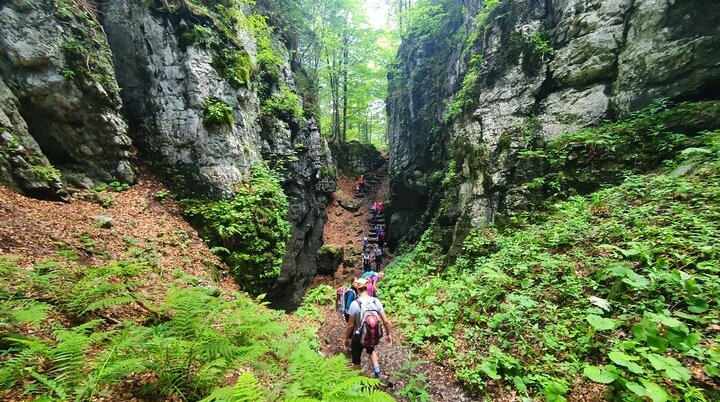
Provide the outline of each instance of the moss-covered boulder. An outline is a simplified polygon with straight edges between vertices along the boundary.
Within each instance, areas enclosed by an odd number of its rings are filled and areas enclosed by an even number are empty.
[[[330,143],[331,152],[338,168],[344,173],[352,175],[361,175],[377,169],[382,166],[385,161],[381,154],[374,145],[361,143],[357,141],[351,141],[344,144]]]
[[[334,274],[338,266],[343,262],[344,256],[344,249],[335,245],[327,244],[321,247],[317,252],[318,270],[318,274],[323,275],[330,275]]]

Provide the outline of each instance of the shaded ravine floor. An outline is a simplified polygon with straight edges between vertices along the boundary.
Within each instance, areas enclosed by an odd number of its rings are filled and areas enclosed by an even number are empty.
[[[385,390],[402,402],[410,400],[400,392],[409,384],[409,378],[398,374],[403,373],[412,377],[423,376],[427,378],[423,387],[434,401],[474,401],[482,399],[469,394],[455,382],[452,370],[432,362],[432,358],[425,356],[423,352],[414,353],[403,344],[402,334],[396,328],[393,334],[394,343],[391,347],[383,340],[377,349],[383,373],[389,385]],[[333,277],[317,277],[313,286],[324,284],[336,287],[347,284],[362,272],[360,259],[356,255],[361,251],[361,241],[368,228],[369,209],[376,200],[387,201],[390,186],[385,173],[374,172],[367,176],[382,178],[370,191],[369,195],[361,199],[354,198],[361,209],[356,212],[350,212],[338,205],[338,199],[334,197],[328,206],[328,221],[325,226],[325,243],[344,247],[346,260],[349,266],[340,266]],[[331,306],[322,306],[322,311],[324,320],[318,332],[318,338],[323,353],[328,356],[342,354],[349,356],[343,345],[345,322]],[[356,178],[341,176],[338,183],[339,190],[336,196],[351,199]],[[365,375],[372,377],[371,365],[367,354],[363,353],[362,368]],[[394,258],[386,249],[384,262],[382,269]],[[389,318],[392,323],[394,318],[390,314]],[[382,290],[382,280],[378,286]],[[387,169],[386,165],[380,169]]]

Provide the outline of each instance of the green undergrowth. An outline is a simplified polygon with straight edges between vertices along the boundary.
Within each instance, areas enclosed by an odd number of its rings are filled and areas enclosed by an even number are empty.
[[[287,221],[288,201],[280,185],[280,178],[263,165],[259,164],[252,167],[250,177],[236,188],[236,194],[230,199],[218,200],[186,200],[180,203],[184,206],[184,211],[195,225],[204,239],[213,249],[230,266],[231,272],[243,289],[253,294],[262,294],[274,283],[280,272],[282,261],[285,251],[285,243],[289,235],[290,225]]]
[[[382,285],[388,309],[403,329],[409,343],[418,348],[432,348],[436,357],[453,367],[458,378],[474,390],[504,386],[527,398],[543,396],[549,401],[564,401],[592,389],[596,398],[615,401],[711,401],[720,399],[720,305],[720,257],[717,246],[720,242],[720,130],[695,136],[694,146],[679,153],[661,169],[649,175],[628,175],[620,185],[554,204],[532,223],[518,221],[513,228],[475,230],[466,238],[461,256],[450,266],[441,266],[440,247],[432,241],[433,231],[428,230],[413,251],[394,260]],[[587,144],[578,144],[580,149],[593,149]]]
[[[233,105],[214,97],[209,97],[203,104],[203,124],[208,128],[227,126],[228,127],[232,127],[234,123]]]
[[[525,189],[537,193],[542,200],[552,196],[563,197],[579,193],[588,193],[604,185],[620,183],[627,175],[645,172],[658,167],[662,161],[672,158],[679,150],[701,146],[702,139],[697,137],[699,132],[720,126],[720,102],[714,101],[683,103],[674,106],[661,99],[624,120],[588,128],[562,136],[540,147],[531,146],[519,155],[522,163],[532,166],[547,166],[547,173],[524,184]],[[535,143],[536,127],[529,121],[524,133],[526,142]]]
[[[17,266],[18,257],[0,254],[0,399],[68,400],[83,401],[101,398],[115,400],[122,394],[150,400],[257,401],[297,400],[318,401],[388,401],[393,399],[376,389],[377,382],[351,370],[343,356],[326,359],[317,352],[316,343],[308,325],[297,323],[281,312],[268,309],[260,299],[253,299],[244,294],[221,291],[211,279],[191,276],[180,270],[151,283],[147,279],[162,274],[155,261],[140,254],[97,266],[82,265],[74,252],[65,250],[59,259],[42,262],[29,269]]]

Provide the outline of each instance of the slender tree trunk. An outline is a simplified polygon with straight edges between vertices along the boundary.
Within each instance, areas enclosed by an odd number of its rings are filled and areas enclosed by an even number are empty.
[[[345,42],[343,50],[343,91],[343,121],[342,138],[341,142],[343,143],[347,142],[347,122],[348,100],[348,59],[349,57],[348,44],[349,43]]]

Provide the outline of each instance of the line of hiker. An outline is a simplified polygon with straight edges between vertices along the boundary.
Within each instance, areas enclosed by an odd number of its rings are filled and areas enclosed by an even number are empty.
[[[363,271],[360,277],[354,279],[350,286],[342,286],[337,289],[337,311],[345,319],[346,323],[343,340],[343,344],[352,357],[353,368],[359,370],[363,350],[368,354],[375,377],[383,382],[377,349],[381,339],[385,338],[388,344],[392,346],[391,327],[379,297],[378,283],[385,275],[381,271],[384,257],[383,250],[385,243],[385,237],[383,207],[382,201],[377,201],[370,207],[369,232],[362,238],[362,253]],[[363,192],[366,187],[365,179],[361,176],[355,189]],[[374,262],[375,270],[371,267]]]

